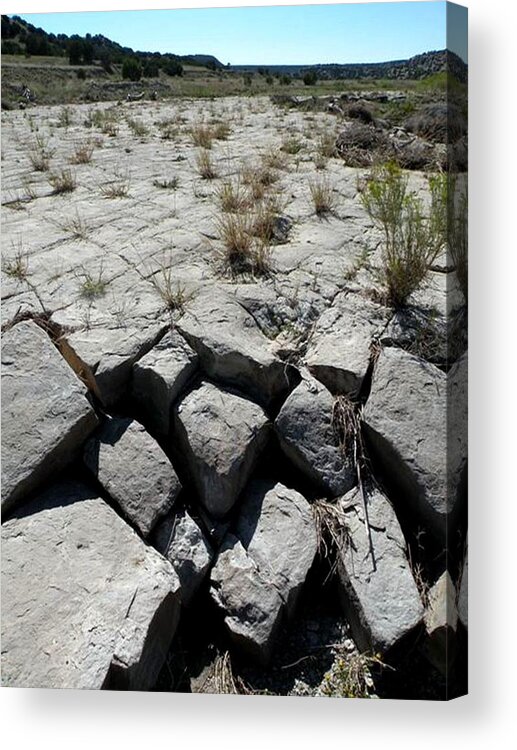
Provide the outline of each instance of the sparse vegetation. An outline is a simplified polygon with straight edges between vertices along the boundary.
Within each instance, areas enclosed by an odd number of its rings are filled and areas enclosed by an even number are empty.
[[[403,306],[425,278],[430,267],[444,247],[446,241],[447,223],[447,186],[446,175],[430,176],[428,181],[431,197],[429,212],[425,216],[422,200],[414,193],[408,192],[407,178],[395,163],[389,162],[371,173],[361,194],[362,202],[368,213],[383,232],[384,240],[381,279],[386,289],[389,303],[396,307]]]
[[[281,150],[286,153],[292,155],[296,155],[301,152],[304,148],[304,144],[300,139],[295,136],[289,136],[282,141]]]
[[[50,164],[50,159],[52,158],[54,151],[49,148],[47,140],[42,135],[37,135],[30,148],[28,153],[29,159],[34,170],[44,172],[49,170]]]
[[[212,130],[208,126],[201,124],[191,127],[190,133],[193,144],[198,147],[206,149],[211,149],[214,136]]]
[[[196,166],[199,173],[203,179],[210,180],[217,177],[217,172],[212,160],[210,153],[207,149],[203,148],[198,153],[196,157]]]
[[[58,173],[49,175],[48,180],[49,183],[53,189],[53,194],[61,194],[73,192],[77,186],[77,182],[75,174],[69,169],[63,169]]]
[[[157,179],[153,180],[153,185],[158,188],[172,190],[177,190],[179,183],[179,178],[176,176],[169,178],[165,178]]]
[[[232,213],[243,211],[249,206],[249,197],[241,185],[240,181],[234,182],[230,180],[225,180],[220,186],[216,193],[222,211]]]
[[[126,117],[126,121],[129,127],[135,136],[141,138],[146,137],[149,133],[149,128],[140,120],[134,119],[136,118]]]
[[[131,181],[130,174],[128,170],[124,172],[116,172],[114,179],[110,182],[101,185],[100,188],[102,195],[106,198],[111,199],[127,197],[129,193]]]
[[[94,150],[94,144],[90,141],[85,141],[85,142],[78,144],[75,149],[73,154],[70,159],[70,163],[77,165],[80,164],[86,164],[91,162]]]
[[[322,178],[311,181],[309,185],[310,193],[315,213],[321,217],[331,213],[335,205],[335,195],[332,187],[328,180]]]
[[[234,275],[244,274],[248,273],[254,275],[268,275],[271,269],[270,260],[270,249],[268,244],[261,239],[257,239],[254,235],[253,217],[249,212],[244,214],[230,213],[221,215],[217,223],[217,227],[223,246],[221,256],[224,268]]]
[[[2,263],[1,267],[4,274],[19,281],[26,281],[29,272],[28,253],[24,251],[21,241],[16,245],[12,242],[12,249],[14,253],[13,257],[2,259]]]
[[[373,686],[371,673],[373,669],[389,668],[383,662],[380,654],[348,654],[343,652],[337,656],[332,668],[324,677],[321,689],[321,694],[327,697],[346,698],[370,698]]]
[[[90,301],[103,296],[106,292],[109,282],[104,277],[102,264],[96,276],[88,271],[79,272],[80,288],[79,286],[80,296]]]

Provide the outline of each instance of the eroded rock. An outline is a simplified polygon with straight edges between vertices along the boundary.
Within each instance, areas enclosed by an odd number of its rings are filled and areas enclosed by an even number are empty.
[[[86,396],[86,388],[63,359],[44,331],[31,321],[25,321],[8,330],[2,337],[2,510],[6,512],[52,475],[64,467],[78,455],[81,445],[97,424],[97,417]]]
[[[407,559],[405,540],[395,513],[388,499],[377,489],[367,492],[366,499],[368,526],[365,522],[363,503],[359,489],[355,488],[339,501],[345,519],[346,541],[338,555],[338,576],[342,589],[344,606],[351,625],[355,641],[360,649],[384,652],[392,647],[403,637],[408,634],[421,622],[424,612],[421,599]]]
[[[375,367],[370,395],[364,409],[363,418],[370,444],[383,470],[391,481],[410,502],[411,508],[440,538],[444,538],[447,521],[454,508],[455,499],[448,496],[447,485],[447,408],[446,375],[435,366],[400,349],[384,348],[381,353]]]
[[[230,511],[247,481],[267,440],[269,424],[268,419],[262,408],[252,401],[218,387],[205,381],[197,388],[189,393],[175,408],[174,430],[177,452],[183,456],[193,482],[197,489],[201,502],[209,514],[219,519]]]
[[[156,547],[171,563],[177,574],[180,581],[182,594],[182,603],[188,606],[207,573],[214,555],[212,548],[198,525],[185,509],[168,517],[161,522],[155,531]]]
[[[216,603],[224,612],[226,626],[233,640],[260,662],[267,663],[273,650],[278,627],[283,615],[292,616],[299,595],[315,556],[317,546],[315,525],[309,504],[299,493],[280,484],[261,480],[253,480],[244,491],[239,517],[234,533],[227,535],[211,575],[211,593]]]
[[[333,496],[344,494],[356,484],[356,471],[352,458],[346,455],[341,448],[333,420],[334,398],[324,385],[308,375],[304,375],[303,380],[290,395],[284,404],[275,422],[275,427],[284,453],[298,468],[323,490]]]
[[[96,689],[110,686],[145,691],[153,686],[176,629],[180,607],[180,585],[172,566],[155,550],[145,545],[115,511],[86,486],[79,483],[57,484],[22,509],[19,515],[8,520],[2,527],[2,681],[5,686]]]
[[[275,397],[287,390],[289,383],[284,364],[273,355],[270,342],[263,334],[250,313],[235,299],[221,294],[220,290],[209,290],[200,294],[190,303],[187,311],[177,323],[178,329],[198,354],[203,368],[208,376],[238,387],[264,404],[268,403]]]
[[[444,571],[429,591],[427,599],[427,605],[424,620],[427,636],[425,647],[425,652],[430,661],[445,676],[454,662],[455,652],[455,638],[457,629],[458,613],[456,605],[456,590],[448,571]]]
[[[144,537],[148,536],[158,520],[170,510],[181,489],[181,484],[168,458],[156,441],[151,437],[139,423],[133,420],[112,418],[106,420],[96,435],[89,440],[84,450],[84,460],[87,466],[129,520],[136,525]]]
[[[168,435],[170,423],[170,412],[172,404],[181,394],[183,390],[196,371],[198,356],[181,336],[176,331],[170,331],[148,353],[133,365],[132,395],[150,429],[163,436]]]
[[[374,338],[379,336],[388,319],[388,310],[356,295],[341,294],[336,299],[333,305],[321,315],[315,326],[308,351],[305,358],[305,363],[312,375],[320,381],[334,394],[346,394],[351,397],[356,396],[360,389],[370,363],[371,344]]]

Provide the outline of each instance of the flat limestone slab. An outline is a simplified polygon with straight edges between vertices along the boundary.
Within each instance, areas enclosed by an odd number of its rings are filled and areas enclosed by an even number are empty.
[[[25,321],[8,330],[2,337],[2,511],[7,511],[50,476],[61,469],[75,457],[81,445],[97,424],[97,417],[86,396],[86,389],[56,349],[44,331],[31,321]]]
[[[171,564],[151,547],[146,546],[117,513],[84,484],[64,483],[56,485],[21,510],[21,514],[8,520],[2,527],[2,682],[4,686],[51,688],[79,688],[126,687],[130,689],[148,689],[153,686],[176,628],[180,606],[180,584]]]

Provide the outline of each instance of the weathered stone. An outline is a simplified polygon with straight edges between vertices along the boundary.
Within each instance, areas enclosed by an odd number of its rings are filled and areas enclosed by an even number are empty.
[[[363,505],[360,490],[356,488],[339,501],[344,517],[347,540],[338,554],[338,577],[342,588],[343,600],[355,640],[360,649],[372,649],[383,652],[394,646],[401,638],[409,633],[421,622],[424,612],[418,590],[407,560],[405,541],[394,511],[389,501],[378,489],[374,489],[366,495],[368,526],[365,522]]]
[[[169,431],[171,406],[181,393],[197,369],[198,356],[181,336],[176,331],[171,331],[152,349],[143,357],[133,365],[132,396],[141,411],[142,419],[146,419],[146,426],[153,430],[159,435],[166,436]]]
[[[433,365],[400,349],[386,348],[381,353],[375,367],[370,396],[365,406],[363,415],[366,432],[372,449],[388,478],[410,502],[413,509],[442,539],[449,516],[454,506],[454,499],[448,496],[446,467],[447,459],[447,401],[445,373]]]
[[[211,590],[214,600],[224,612],[226,625],[234,641],[259,661],[266,663],[271,656],[282,615],[292,616],[299,595],[315,556],[317,546],[315,525],[309,504],[299,493],[278,483],[256,480],[250,483],[244,492],[240,513],[234,534],[228,534],[211,574]]]
[[[468,553],[467,553],[464,560],[458,594],[457,602],[457,606],[459,618],[463,626],[468,630]]]
[[[144,537],[148,536],[159,518],[166,514],[171,508],[181,489],[181,484],[168,458],[158,444],[137,421],[126,419],[108,418],[96,435],[89,440],[84,450],[84,460],[87,466],[130,521],[137,526]]]
[[[208,375],[231,385],[235,385],[261,402],[266,404],[286,390],[289,385],[284,364],[273,355],[270,342],[263,334],[250,313],[235,299],[221,294],[220,290],[208,290],[198,295],[189,305],[187,311],[177,323],[177,328],[199,355],[202,367]]]
[[[258,661],[266,663],[271,656],[275,639],[281,620],[283,602],[276,588],[269,583],[268,579],[263,577],[257,565],[247,553],[238,539],[232,535],[228,535],[219,554],[211,575],[211,594],[217,604],[225,613],[225,623],[234,642]]]
[[[275,426],[283,450],[289,459],[320,488],[334,496],[343,494],[352,488],[356,481],[356,472],[352,458],[343,454],[333,423],[334,398],[324,385],[308,375],[304,375],[303,380],[290,395],[284,404],[275,422]]]
[[[14,326],[2,336],[2,508],[5,512],[75,458],[82,444],[97,424],[96,415],[86,397],[86,389],[58,352],[44,331],[30,320]]]
[[[448,354],[448,341],[447,320],[445,316],[432,316],[419,308],[406,307],[396,311],[382,335],[380,343],[386,346],[397,346],[436,365],[443,365],[447,362]]]
[[[449,574],[446,570],[431,588],[428,594],[426,611],[424,617],[424,622],[427,634],[427,639],[425,645],[425,652],[430,661],[445,676],[453,663],[455,655],[455,637],[457,628],[458,614],[456,603],[456,590]]]
[[[357,395],[369,366],[372,340],[381,333],[387,322],[388,314],[386,309],[356,295],[341,294],[336,299],[333,305],[321,315],[314,329],[310,345],[305,358],[305,363],[312,375],[325,385],[333,394]]]
[[[69,345],[84,364],[94,376],[100,398],[106,407],[110,407],[117,403],[126,393],[130,383],[131,374],[134,363],[152,349],[164,334],[167,326],[157,323],[147,325],[110,328],[93,328],[71,334],[68,338]]]
[[[220,388],[210,383],[205,382],[188,394],[175,408],[174,436],[178,453],[182,454],[200,497],[201,502],[208,512],[216,518],[220,518],[230,511],[251,473],[268,436],[268,419],[261,407],[249,400]]]
[[[2,681],[5,686],[49,688],[81,688],[122,687],[145,690],[153,686],[175,632],[180,608],[180,589],[178,579],[170,563],[140,539],[108,505],[86,486],[78,483],[57,484],[2,525]]]
[[[176,514],[169,516],[160,523],[155,531],[156,547],[171,563],[177,574],[180,581],[182,594],[182,603],[188,606],[207,573],[213,558],[213,551],[200,528],[187,511],[183,510]]]

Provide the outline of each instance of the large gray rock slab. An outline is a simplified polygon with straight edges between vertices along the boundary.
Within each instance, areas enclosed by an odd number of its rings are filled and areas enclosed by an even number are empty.
[[[126,419],[108,418],[96,434],[86,444],[84,452],[84,462],[100,483],[108,494],[117,504],[125,516],[137,527],[144,537],[148,536],[158,520],[170,510],[181,489],[181,484],[168,458],[157,442],[152,438],[138,422]]]
[[[73,333],[67,337],[68,344],[94,377],[100,399],[107,408],[111,407],[125,396],[130,386],[130,381],[133,365],[137,361],[155,346],[167,330],[167,326],[161,323],[147,324],[110,327],[94,327]]]
[[[411,632],[422,620],[424,608],[407,559],[405,540],[395,513],[388,499],[377,489],[371,490],[366,497],[368,526],[365,522],[363,505],[360,489],[356,488],[339,501],[343,515],[347,540],[338,553],[338,577],[345,607],[356,643],[360,649],[384,652],[392,647],[403,637]]]
[[[449,497],[447,483],[447,375],[433,365],[400,349],[387,348],[382,350],[375,367],[370,395],[364,409],[363,418],[370,445],[385,473],[411,505],[411,509],[443,542],[448,519],[454,508],[455,498]]]
[[[132,396],[140,410],[142,417],[147,427],[162,436],[168,435],[170,424],[170,412],[172,404],[181,394],[189,381],[197,370],[198,356],[187,343],[184,338],[175,331],[170,331],[148,353],[133,365]]]
[[[189,305],[187,311],[177,323],[177,328],[199,355],[202,366],[208,376],[239,388],[248,393],[261,403],[267,404],[274,398],[287,390],[289,383],[285,366],[272,352],[271,343],[261,331],[252,315],[234,298],[227,296],[218,289],[211,289],[199,294]]]
[[[270,659],[279,625],[283,616],[292,616],[300,593],[316,554],[317,544],[315,524],[309,504],[301,494],[280,484],[263,480],[253,480],[244,490],[239,516],[234,532],[227,536],[211,574],[211,593],[214,600],[224,613],[225,623],[233,640],[255,658],[264,663]]]
[[[7,521],[2,527],[2,681],[5,686],[51,688],[84,688],[121,687],[146,690],[154,685],[176,629],[180,608],[180,588],[178,579],[170,563],[151,547],[146,546],[117,513],[85,485],[78,483],[57,484],[21,510],[22,514]]]
[[[311,338],[311,342],[305,357],[305,364],[314,377],[321,381],[333,394],[346,394],[351,397],[358,394],[370,363],[372,341],[380,335],[387,322],[389,315],[387,309],[356,295],[342,294],[337,297],[332,306],[321,315],[316,324]]]
[[[97,417],[86,396],[86,388],[61,356],[44,331],[31,321],[25,321],[6,331],[2,337],[2,510],[6,512],[47,479],[67,465],[78,453],[82,444],[97,424]]]
[[[183,605],[188,606],[207,574],[214,556],[214,551],[199,526],[185,509],[169,516],[160,523],[155,531],[155,540],[156,548],[170,561],[178,576],[181,586]]]
[[[275,427],[283,450],[289,460],[323,491],[333,496],[343,495],[356,484],[356,470],[351,456],[341,448],[333,422],[334,398],[325,386],[305,373],[303,379],[293,391],[285,402],[275,422]]]
[[[174,435],[177,452],[182,454],[204,508],[216,518],[222,517],[230,511],[247,481],[268,438],[269,428],[268,418],[260,406],[247,399],[218,387],[205,381],[196,389],[190,392],[175,408]]]

